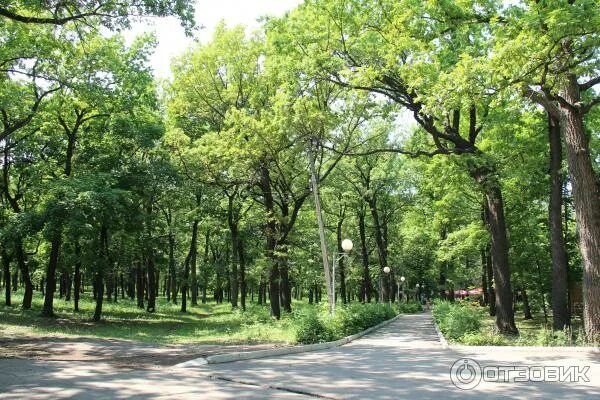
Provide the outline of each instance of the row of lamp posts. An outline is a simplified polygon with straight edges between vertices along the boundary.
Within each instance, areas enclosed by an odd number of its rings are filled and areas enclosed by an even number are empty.
[[[336,251],[332,252],[333,255],[331,284],[331,292],[333,296],[332,313],[335,313],[336,301],[335,281],[336,277],[336,267],[338,262],[344,257],[346,257],[353,248],[353,242],[349,239],[344,239],[341,244],[342,250],[344,251],[340,252]],[[400,289],[402,286],[402,291],[404,294],[404,283],[406,279],[403,275],[399,277],[400,283],[397,287],[397,297],[400,302]],[[421,285],[419,283],[415,284],[417,301],[419,300],[419,289],[425,287],[425,285]],[[385,266],[383,270],[385,274],[390,274],[391,270],[389,266]],[[406,300],[408,303],[408,296],[406,296]],[[389,298],[389,301],[391,305],[391,298]]]

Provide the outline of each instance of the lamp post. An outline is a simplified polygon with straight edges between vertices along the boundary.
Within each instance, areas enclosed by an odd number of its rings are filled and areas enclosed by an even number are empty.
[[[337,262],[349,253],[353,248],[353,242],[349,239],[344,239],[341,244],[343,252],[332,252],[333,255],[332,270],[331,291],[333,299],[332,306],[332,314],[335,314],[336,302],[335,282],[336,272],[336,268]]]
[[[403,296],[404,294],[404,286],[405,278],[406,277],[402,276],[401,275],[400,280],[402,288]],[[407,303],[408,301],[408,296],[407,298]],[[399,301],[400,303],[400,299],[399,297]]]
[[[416,290],[415,299],[418,303],[419,301],[419,291],[420,285],[418,282],[416,285]]]
[[[391,270],[390,267],[386,266],[383,270],[385,274],[389,274]],[[389,294],[389,286],[388,289],[388,300],[390,307],[391,305],[391,298]],[[389,280],[388,281],[389,283]]]
[[[400,286],[402,286],[402,293],[404,293],[404,277],[402,276],[397,280],[399,281],[396,286],[396,287],[398,290],[398,295],[396,296],[398,299],[398,303],[399,305],[402,300],[402,299],[400,296]]]

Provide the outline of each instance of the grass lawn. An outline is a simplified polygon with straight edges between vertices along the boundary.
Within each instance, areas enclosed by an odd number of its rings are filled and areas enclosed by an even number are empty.
[[[533,319],[525,320],[523,314],[520,310],[515,313],[515,322],[519,331],[519,335],[502,335],[497,332],[495,317],[489,316],[489,311],[487,307],[481,307],[473,302],[462,302],[450,303],[441,301],[435,305],[433,314],[440,328],[450,343],[470,345],[527,346],[589,346],[594,344],[585,343],[581,317],[573,317],[571,331],[552,331],[552,315],[549,313],[547,324],[542,312],[534,313]]]
[[[249,305],[247,312],[232,311],[230,305],[210,303],[191,307],[188,299],[188,313],[180,313],[180,305],[168,304],[164,298],[157,298],[157,312],[149,313],[136,307],[135,301],[119,298],[118,303],[104,302],[103,309],[103,320],[95,323],[91,319],[96,304],[89,294],[83,294],[80,300],[80,312],[73,312],[73,302],[55,298],[54,303],[56,318],[42,318],[40,314],[43,303],[43,296],[38,292],[34,293],[32,308],[24,311],[20,307],[22,292],[13,293],[13,307],[0,306],[0,337],[7,336],[17,337],[26,335],[43,336],[70,336],[125,339],[167,344],[189,343],[202,344],[247,344],[270,343],[293,343],[295,339],[294,319],[289,315],[284,315],[280,321],[270,319],[268,306]],[[293,307],[296,310],[309,306],[304,302],[294,302]]]

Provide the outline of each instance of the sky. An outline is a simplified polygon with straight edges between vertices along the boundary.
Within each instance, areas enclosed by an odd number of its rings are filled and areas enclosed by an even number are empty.
[[[261,25],[256,20],[262,16],[281,16],[287,11],[302,3],[302,0],[196,0],[196,11],[195,16],[197,25],[203,27],[191,38],[185,36],[184,31],[176,18],[155,18],[147,19],[142,22],[133,23],[132,29],[124,33],[127,39],[131,40],[137,35],[144,32],[155,32],[159,43],[151,60],[151,65],[157,78],[171,78],[170,63],[172,58],[180,54],[193,43],[194,38],[204,43],[210,39],[217,24],[223,19],[228,26],[232,26],[240,24],[247,26],[250,31],[256,29]]]

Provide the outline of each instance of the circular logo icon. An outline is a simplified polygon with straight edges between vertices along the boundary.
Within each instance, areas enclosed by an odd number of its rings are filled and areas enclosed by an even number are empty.
[[[475,388],[480,382],[482,378],[482,371],[480,365],[475,360],[468,358],[461,358],[454,362],[450,370],[450,378],[453,384],[458,388],[464,390],[469,390]]]

